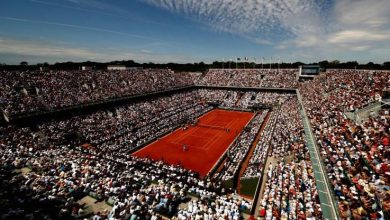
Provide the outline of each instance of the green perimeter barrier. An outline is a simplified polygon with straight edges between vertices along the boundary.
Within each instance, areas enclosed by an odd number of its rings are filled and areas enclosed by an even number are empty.
[[[233,180],[232,179],[228,180],[222,181],[222,186],[227,189],[233,189]]]
[[[259,177],[255,177],[253,178],[249,178],[241,179],[240,182],[241,186],[240,190],[241,194],[243,194],[249,196],[254,197],[254,195],[256,191],[257,186],[260,178]]]

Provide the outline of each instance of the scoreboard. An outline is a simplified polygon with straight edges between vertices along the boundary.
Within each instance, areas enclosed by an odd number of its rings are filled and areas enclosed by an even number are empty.
[[[304,65],[299,67],[299,76],[304,76],[302,77],[309,76],[315,76],[320,74],[320,69],[319,65]]]

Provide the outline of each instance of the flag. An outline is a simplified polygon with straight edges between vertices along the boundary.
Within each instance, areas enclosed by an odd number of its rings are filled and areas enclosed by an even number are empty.
[[[244,58],[246,62],[248,59],[246,56],[245,58]]]

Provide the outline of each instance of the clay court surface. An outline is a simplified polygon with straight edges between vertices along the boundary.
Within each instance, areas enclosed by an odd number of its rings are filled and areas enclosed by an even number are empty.
[[[139,157],[148,157],[155,160],[162,160],[170,164],[179,164],[188,169],[199,172],[200,176],[205,176],[210,171],[221,156],[250,120],[253,116],[253,113],[222,110],[213,110],[200,117],[197,125],[184,130],[180,128],[173,132],[159,139],[133,154]],[[188,150],[183,152],[183,144],[188,145]],[[229,132],[225,131],[229,128]]]

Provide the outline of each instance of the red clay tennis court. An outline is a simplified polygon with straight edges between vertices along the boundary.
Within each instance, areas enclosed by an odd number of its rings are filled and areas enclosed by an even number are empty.
[[[164,137],[150,144],[137,152],[133,153],[134,156],[143,157],[148,157],[155,160],[162,160],[171,164],[180,164],[184,167],[191,170],[196,171],[203,177],[210,171],[221,156],[227,149],[232,142],[250,120],[253,116],[253,113],[222,110],[213,110],[200,117],[197,125],[184,130],[180,128]],[[186,151],[183,150],[183,144],[188,146]]]

